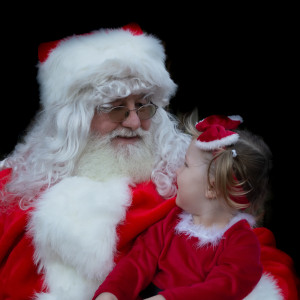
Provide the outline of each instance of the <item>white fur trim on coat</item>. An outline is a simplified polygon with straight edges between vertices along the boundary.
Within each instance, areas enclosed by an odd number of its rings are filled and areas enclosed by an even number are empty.
[[[29,222],[29,231],[33,238],[35,249],[35,261],[39,266],[39,270],[45,274],[45,281],[50,293],[37,295],[37,299],[42,300],[86,300],[91,299],[98,286],[104,279],[114,266],[113,260],[117,241],[116,226],[125,218],[126,208],[130,205],[131,195],[127,179],[116,179],[105,182],[98,182],[82,177],[71,177],[63,180],[45,192],[38,202]]]
[[[245,300],[284,300],[284,298],[279,288],[276,283],[275,279],[270,274],[264,273],[261,278],[257,285],[255,287],[250,294],[243,299]]]

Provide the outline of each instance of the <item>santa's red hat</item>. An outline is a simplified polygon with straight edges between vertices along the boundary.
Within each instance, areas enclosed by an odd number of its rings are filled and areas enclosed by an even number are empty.
[[[175,93],[177,86],[171,79],[165,65],[166,56],[161,41],[157,38],[151,35],[144,33],[140,27],[136,24],[130,24],[121,28],[115,29],[101,29],[88,34],[76,35],[59,40],[41,44],[39,50],[38,81],[40,85],[41,97],[41,102],[43,106],[54,105],[62,105],[70,103],[73,99],[72,97],[93,84],[106,84],[108,79],[121,80],[128,78],[137,78],[147,85],[155,87],[153,101],[157,106],[166,106],[169,102],[170,97]],[[99,104],[110,100],[102,98]]]
[[[196,144],[199,148],[203,150],[210,151],[225,147],[236,143],[239,137],[237,133],[232,130],[237,128],[243,121],[241,117],[237,115],[233,116],[213,115],[204,119],[196,124],[196,129],[201,133],[197,139]]]

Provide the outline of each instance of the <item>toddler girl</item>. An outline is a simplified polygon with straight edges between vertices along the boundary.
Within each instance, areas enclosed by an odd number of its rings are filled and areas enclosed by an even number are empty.
[[[255,223],[255,217],[260,215],[266,194],[271,153],[261,138],[246,131],[233,131],[243,121],[238,115],[230,117],[215,115],[200,121],[192,131],[193,139],[187,151],[184,165],[177,172],[178,193],[176,200],[177,205],[166,218],[155,224],[137,239],[130,253],[120,261],[96,292],[94,299],[101,300],[133,300],[145,298],[141,293],[150,283],[159,293],[147,299],[155,300],[217,299],[242,299],[248,295],[259,281],[262,274],[259,243],[251,228]]]

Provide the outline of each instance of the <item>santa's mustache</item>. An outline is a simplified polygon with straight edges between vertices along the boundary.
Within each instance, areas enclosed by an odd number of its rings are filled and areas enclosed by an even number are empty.
[[[139,128],[135,130],[134,131],[126,128],[119,128],[121,129],[117,129],[108,134],[109,139],[111,140],[117,137],[125,137],[129,138],[132,137],[143,138],[149,135],[150,134],[149,131],[146,131],[140,128]]]

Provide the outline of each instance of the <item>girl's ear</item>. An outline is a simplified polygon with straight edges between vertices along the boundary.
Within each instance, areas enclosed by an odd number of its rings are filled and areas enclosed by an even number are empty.
[[[217,198],[217,194],[214,187],[215,185],[215,181],[212,177],[210,180],[210,184],[208,184],[205,195],[208,199],[212,200]]]

